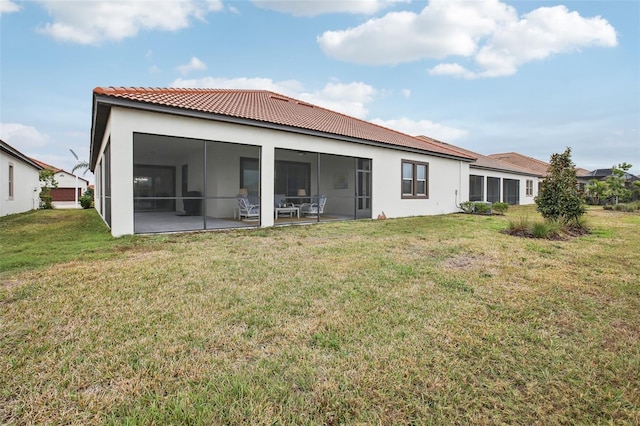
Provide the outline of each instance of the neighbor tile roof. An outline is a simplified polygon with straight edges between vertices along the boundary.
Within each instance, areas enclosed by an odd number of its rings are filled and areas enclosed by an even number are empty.
[[[417,136],[418,138],[438,144],[444,145],[465,155],[476,157],[476,160],[470,164],[470,167],[476,166],[479,168],[485,168],[498,170],[520,174],[524,174],[538,176],[542,176],[542,175],[531,170],[506,162],[499,160],[456,146],[424,136]]]
[[[540,160],[517,153],[513,152],[508,153],[490,154],[489,157],[495,159],[513,164],[520,167],[534,171],[543,176],[547,176],[549,164]],[[592,173],[585,169],[576,167],[576,173],[577,177],[586,177]]]
[[[52,170],[55,174],[56,173],[63,170],[59,168],[57,168],[48,164],[38,160],[34,158],[30,158],[30,159],[44,169]]]
[[[90,182],[88,180],[82,177],[76,175],[72,173],[68,172],[63,169],[50,165],[34,158],[30,158],[31,162],[32,161],[41,167],[41,168],[51,170],[55,173],[63,172],[68,174],[68,175],[76,177],[81,180],[88,182]]]
[[[545,176],[547,175],[548,168],[549,164],[539,160],[520,154],[513,152],[508,153],[490,154],[489,157],[495,159],[509,163],[532,171],[540,175]]]
[[[142,104],[153,105],[211,114],[249,120],[261,123],[268,123],[311,131],[408,148],[470,160],[474,158],[457,151],[381,126],[266,90],[197,89],[169,88],[136,88],[114,87],[98,87],[94,89],[94,95],[133,101]]]

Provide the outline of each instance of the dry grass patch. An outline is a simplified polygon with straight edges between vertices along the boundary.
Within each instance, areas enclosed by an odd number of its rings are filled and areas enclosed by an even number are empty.
[[[520,240],[499,233],[509,218],[461,215],[325,224],[314,226],[132,238],[128,251],[108,246],[91,260],[78,259],[10,274],[11,286],[0,287],[0,369],[9,373],[0,376],[0,423],[213,424],[473,424],[636,423],[640,421],[640,347],[637,314],[640,302],[639,222],[628,215],[616,221],[590,210],[594,234],[565,241]]]

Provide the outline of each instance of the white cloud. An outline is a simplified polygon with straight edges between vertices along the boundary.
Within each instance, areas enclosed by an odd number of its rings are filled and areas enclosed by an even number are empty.
[[[407,3],[411,0],[347,0],[349,1],[335,0],[331,1],[325,0],[252,0],[256,6],[263,8],[291,14],[295,16],[315,16],[323,14],[336,13],[345,13],[371,15],[379,11],[398,3]]]
[[[318,37],[318,42],[325,54],[341,60],[372,65],[394,64],[415,61],[425,58],[443,58],[450,55],[469,56],[476,52],[478,40],[494,31],[503,22],[514,19],[516,15],[515,9],[495,0],[469,1],[433,0],[419,14],[404,11],[389,13],[381,18],[372,19],[359,26],[345,30],[335,31],[328,31]]]
[[[189,63],[177,67],[178,71],[182,74],[185,75],[195,70],[206,70],[207,68],[206,64],[196,57],[192,57]]]
[[[468,136],[468,131],[447,126],[433,122],[429,120],[421,120],[417,121],[406,118],[388,120],[384,120],[379,118],[369,120],[376,124],[386,127],[411,135],[426,135],[435,139],[450,143]]]
[[[35,148],[40,148],[46,146],[49,140],[49,136],[39,132],[36,128],[17,123],[0,123],[0,139],[4,140],[15,148],[24,153]]]
[[[411,95],[411,90],[409,89],[403,89],[402,92],[403,96],[408,99]]]
[[[0,0],[0,15],[4,13],[9,13],[16,12],[20,10],[20,6],[15,3],[15,2],[8,0]]]
[[[468,70],[462,66],[456,63],[441,63],[429,70],[430,75],[450,75],[467,79],[472,79],[477,78],[477,74]]]
[[[49,35],[59,40],[82,44],[98,44],[104,41],[117,41],[130,37],[136,36],[140,30],[154,30],[175,31],[188,27],[192,18],[203,20],[208,12],[222,10],[223,6],[220,0],[203,2],[191,0],[178,1],[174,0],[153,2],[141,1],[77,1],[73,2],[63,1],[39,1],[45,7],[53,18],[53,22],[47,23],[38,29],[41,33]]]
[[[356,82],[345,84],[337,82],[330,82],[321,90],[313,92],[306,92],[300,93],[297,97],[302,100],[332,110],[336,111],[358,118],[364,119],[368,114],[367,104],[372,102],[377,93],[373,87],[364,83]]]
[[[519,18],[514,8],[497,0],[467,1],[432,0],[419,14],[411,12],[392,12],[381,18],[372,19],[356,27],[337,31],[327,31],[316,39],[325,54],[338,60],[373,65],[390,65],[427,59],[443,59],[451,56],[474,60],[478,70],[469,70],[457,63],[442,63],[429,70],[432,75],[451,75],[464,78],[492,77],[514,74],[519,66],[530,61],[543,59],[553,54],[569,52],[592,46],[614,47],[617,43],[615,29],[602,17],[585,18],[563,6],[541,7]]]

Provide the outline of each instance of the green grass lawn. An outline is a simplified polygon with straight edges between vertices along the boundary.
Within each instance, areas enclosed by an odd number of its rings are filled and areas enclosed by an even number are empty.
[[[459,215],[339,223],[237,231],[111,238],[94,210],[40,211],[0,219],[0,424],[444,424],[640,424],[640,215],[591,209],[587,216],[592,234],[564,241],[523,239],[502,234],[510,217],[537,216],[533,207],[512,208],[506,217]]]

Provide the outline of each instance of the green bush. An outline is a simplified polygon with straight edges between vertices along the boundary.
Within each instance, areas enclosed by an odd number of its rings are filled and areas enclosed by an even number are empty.
[[[485,203],[474,203],[474,210],[473,210],[475,214],[485,214],[489,213],[491,209],[490,205],[489,205]]]
[[[465,201],[460,204],[460,207],[463,212],[469,214],[473,213],[474,203],[470,201]]]
[[[88,209],[88,208],[92,207],[93,200],[91,196],[87,195],[82,195],[79,200],[81,207],[84,209]]]
[[[504,215],[504,213],[508,210],[509,206],[509,204],[508,203],[500,202],[495,202],[497,203],[493,203],[492,208],[496,213]]]
[[[50,190],[46,190],[43,188],[39,196],[40,200],[40,206],[39,204],[40,209],[52,209],[54,208],[52,202],[52,197],[50,194]]]

